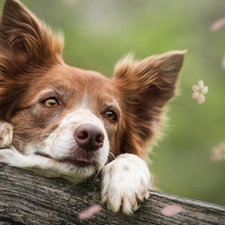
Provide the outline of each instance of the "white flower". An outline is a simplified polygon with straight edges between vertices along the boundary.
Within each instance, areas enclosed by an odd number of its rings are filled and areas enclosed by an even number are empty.
[[[204,102],[205,100],[205,96],[204,96],[208,91],[208,87],[203,85],[205,84],[204,83],[201,79],[199,82],[198,80],[198,85],[194,85],[193,84],[192,89],[194,92],[192,95],[192,98],[197,99],[197,102],[200,104]]]
[[[219,160],[223,160],[221,159],[225,160],[225,142],[221,142],[218,146],[213,147],[211,150],[211,160],[215,160],[215,161]]]

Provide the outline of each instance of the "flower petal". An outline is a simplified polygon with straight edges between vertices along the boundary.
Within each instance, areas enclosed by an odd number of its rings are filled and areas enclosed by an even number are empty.
[[[225,68],[225,56],[224,54],[222,61],[222,67]]]
[[[216,31],[220,29],[224,26],[225,26],[225,18],[221,18],[223,19],[220,19],[214,22],[211,27],[211,31]]]
[[[173,216],[181,212],[182,211],[182,207],[179,205],[168,205],[161,210],[161,214],[169,217]]]
[[[204,86],[204,84],[203,80],[202,80],[198,81],[199,90],[200,88],[201,90]]]
[[[211,160],[216,160],[214,161],[218,160],[217,161],[221,160],[225,160],[225,142],[221,142],[218,146],[213,147],[211,150]]]
[[[202,104],[205,100],[205,96],[203,94],[199,94],[197,98],[197,102],[200,104]]]
[[[204,94],[206,94],[208,91],[208,86],[204,86],[202,89],[201,93]]]
[[[200,86],[194,85],[193,84],[192,89],[195,93],[196,92],[200,90],[199,87]]]
[[[93,216],[93,215],[97,213],[101,210],[102,210],[102,207],[98,204],[96,204],[90,207],[86,210],[80,213],[78,216],[80,220],[84,220],[88,219]]]
[[[199,96],[199,93],[198,92],[194,92],[192,95],[192,98],[195,99]]]

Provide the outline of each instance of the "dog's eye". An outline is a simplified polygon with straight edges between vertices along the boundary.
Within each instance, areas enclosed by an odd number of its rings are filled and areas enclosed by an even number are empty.
[[[58,103],[56,99],[54,98],[50,98],[48,99],[47,99],[44,101],[43,102],[44,105],[48,107],[54,107],[58,105]]]
[[[111,110],[110,110],[106,112],[105,115],[108,120],[112,121],[116,121],[117,120],[117,116],[115,112]]]

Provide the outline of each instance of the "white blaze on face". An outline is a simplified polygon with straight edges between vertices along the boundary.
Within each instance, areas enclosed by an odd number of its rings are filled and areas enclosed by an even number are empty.
[[[80,108],[79,109],[65,116],[63,120],[60,123],[58,128],[50,134],[50,136],[45,140],[45,144],[44,149],[40,150],[56,159],[62,159],[71,155],[75,151],[79,149],[79,147],[75,140],[74,136],[74,132],[77,127],[83,124],[89,124],[94,125],[100,128],[104,135],[104,139],[103,146],[97,150],[93,152],[93,159],[98,169],[101,169],[104,165],[106,163],[109,151],[109,142],[107,134],[104,125],[100,119],[93,114],[89,109]]]

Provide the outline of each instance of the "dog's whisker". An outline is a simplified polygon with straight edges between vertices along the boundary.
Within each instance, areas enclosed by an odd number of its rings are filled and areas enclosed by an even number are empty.
[[[95,178],[93,177],[88,177],[88,179],[92,186],[95,187],[94,183],[91,181]]]
[[[97,171],[95,175],[95,178],[98,177],[101,172],[101,169]]]
[[[109,150],[109,155],[112,156],[113,160],[114,159],[116,158],[114,154],[110,151]]]

